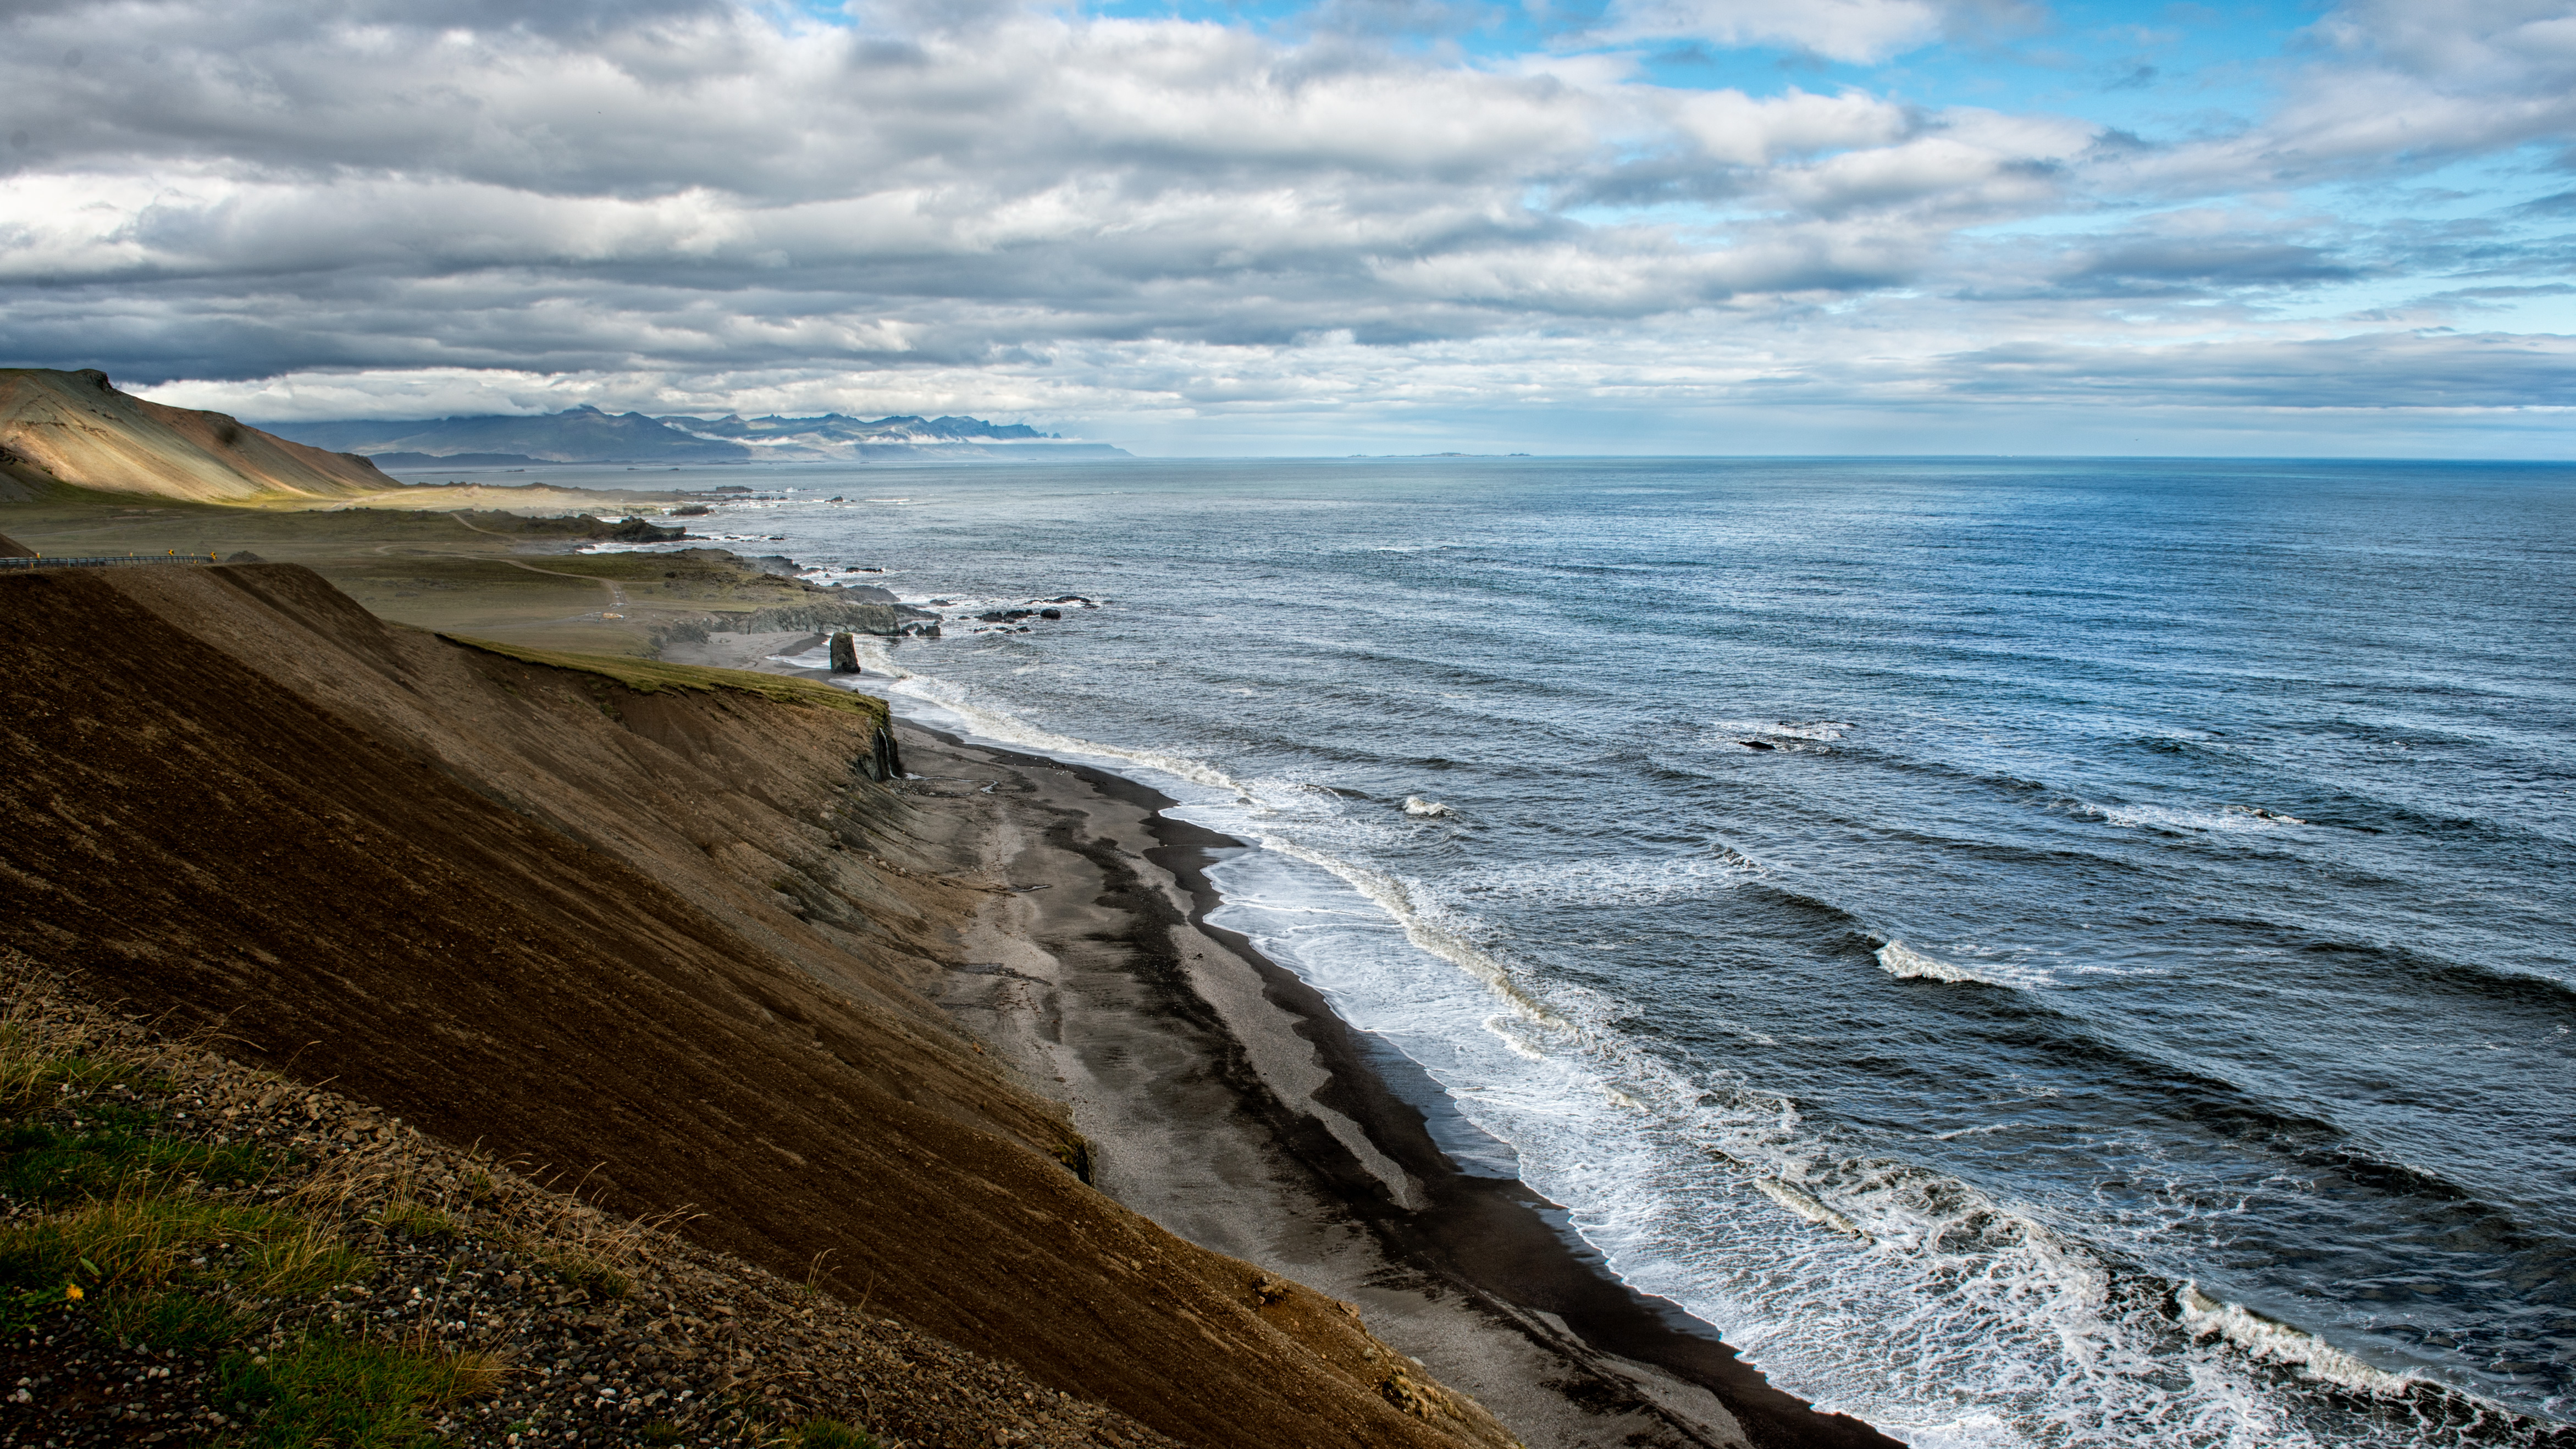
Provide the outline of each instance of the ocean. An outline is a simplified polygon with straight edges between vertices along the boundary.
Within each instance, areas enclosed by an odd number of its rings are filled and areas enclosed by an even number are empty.
[[[1177,814],[1260,845],[1219,867],[1220,924],[1241,930],[1439,1086],[1446,1144],[1472,1170],[1516,1174],[1556,1201],[1620,1276],[1709,1322],[1782,1386],[1922,1446],[2510,1444],[2576,1404],[2576,469],[2569,466],[2057,460],[1586,460],[1449,458],[703,470],[626,481],[762,488],[703,521],[710,532],[942,606],[944,638],[895,644],[867,683],[925,722],[1120,769],[1181,799]],[[993,625],[975,615],[1068,595],[1062,620]]]

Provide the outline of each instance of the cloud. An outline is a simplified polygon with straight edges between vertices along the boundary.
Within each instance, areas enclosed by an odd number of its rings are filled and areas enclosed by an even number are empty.
[[[1945,9],[1931,0],[1812,0],[1786,5],[1764,0],[1613,0],[1603,37],[1613,42],[1658,39],[1699,39],[1730,47],[1772,45],[1791,47],[1840,61],[1871,63],[1920,47],[1941,35]]]
[[[1616,48],[1466,62],[1367,39],[1379,29],[1441,30],[1468,12],[1341,0],[1294,33],[977,0],[866,5],[849,26],[714,1],[518,10],[453,3],[108,0],[0,12],[0,139],[1,234],[0,362],[84,366],[276,409],[608,406],[711,407],[722,389],[865,409],[1171,418],[1322,409],[1339,418],[1506,406],[1715,406],[1756,396],[1816,406],[2016,397],[1999,379],[2057,377],[2025,400],[2071,399],[2122,355],[2192,356],[2280,407],[2357,394],[2323,359],[2363,354],[2296,319],[2290,303],[2382,281],[2419,300],[2392,327],[2547,305],[2561,197],[2451,223],[2360,220],[2262,193],[2317,177],[2375,185],[2569,132],[2570,38],[2545,7],[2480,4],[2449,28],[2431,6],[2368,0],[2319,23],[2275,110],[2212,136],[2139,136],[2042,110],[1924,104],[1874,89],[1676,90]],[[1911,0],[1761,7],[1694,3],[1609,13],[1611,27],[1866,61],[2024,14]],[[2560,354],[2485,343],[2472,370],[2514,399],[2562,376]],[[2470,344],[2394,342],[2368,356],[2440,369]]]
[[[2273,112],[2237,134],[2171,149],[2140,161],[2136,180],[2167,187],[2283,187],[2427,170],[2462,158],[2540,144],[2563,147],[2576,132],[2576,19],[2559,0],[2353,0],[2323,17],[2308,33],[2309,63],[2288,75],[2285,101]]]
[[[1610,452],[2134,452],[2140,438],[2183,436],[2218,452],[2383,455],[2394,437],[2453,456],[2497,456],[2549,445],[2575,417],[2576,339],[2487,334],[2322,336],[2280,341],[2123,346],[2014,342],[1962,349],[1932,331],[1883,335],[1845,356],[1784,359],[1767,333],[1713,346],[1707,334],[1644,321],[1579,335],[1522,335],[1380,347],[1329,336],[1282,348],[1176,343],[1066,345],[1040,357],[867,375],[793,368],[563,376],[487,369],[415,369],[294,375],[243,383],[193,382],[151,390],[158,399],[262,420],[553,411],[580,403],[667,413],[726,410],[997,415],[1126,445],[1202,452],[1314,451],[1321,437],[1376,451],[1419,451],[1429,443]]]

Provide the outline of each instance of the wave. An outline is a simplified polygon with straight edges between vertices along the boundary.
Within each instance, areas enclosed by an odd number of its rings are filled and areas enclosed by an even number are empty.
[[[897,665],[884,646],[866,635],[859,643],[861,663],[872,664],[888,681],[893,690],[959,718],[974,735],[1044,753],[1121,761],[1233,794],[1245,804],[1258,803],[1252,788],[1209,763],[1166,752],[1112,745],[1057,733],[977,702],[968,688],[938,677],[914,673]],[[855,689],[861,686],[855,681],[842,686]]]
[[[1506,964],[1418,905],[1413,891],[1401,878],[1274,835],[1264,835],[1259,842],[1264,848],[1319,867],[1343,880],[1393,917],[1411,944],[1456,966],[1483,983],[1524,1019],[1557,1030],[1571,1030],[1571,1024],[1542,1003]]]
[[[2014,989],[2024,989],[2051,984],[2045,975],[1989,966],[1980,970],[1961,967],[1921,953],[1896,940],[1890,940],[1876,950],[1875,957],[1886,972],[1895,978],[1931,980],[1957,984],[1972,984]]]
[[[1831,1129],[1802,1125],[1794,1102],[1751,1088],[1722,1093],[1709,1076],[1662,1060],[1624,1029],[1618,1005],[1516,967],[1470,915],[1454,915],[1420,883],[1274,831],[1238,831],[1275,854],[1322,869],[1387,913],[1410,945],[1468,974],[1507,1006],[1483,1025],[1515,1055],[1547,1066],[1515,1085],[1442,1082],[1468,1119],[1519,1150],[1533,1186],[1568,1204],[1617,1272],[1715,1324],[1784,1385],[1829,1393],[1921,1444],[2017,1443],[1994,1410],[2062,1425],[2069,1443],[2317,1443],[2235,1361],[2267,1357],[2227,1328],[2253,1334],[2219,1305],[2181,1335],[2163,1312],[2133,1312],[2105,1264],[1960,1181],[1925,1168],[1835,1150]],[[901,671],[895,691],[956,716],[981,737],[1042,752],[1127,764],[1223,792],[1239,808],[1312,822],[1330,813],[1321,785],[1236,777],[1202,760],[1067,737],[981,704],[964,687]],[[1670,1192],[1672,1210],[1693,1215],[1680,1238],[1598,1231],[1662,1209],[1635,1193],[1629,1173],[1587,1168],[1617,1154],[1603,1139],[1629,1137],[1667,1173],[1676,1128],[1726,1164],[1727,1187],[1764,1198],[1789,1216],[1736,1247],[1704,1238],[1707,1197]],[[1869,936],[1849,912],[1784,888],[1748,857],[1728,855],[1517,869],[1558,880],[1560,898],[1581,903],[1588,892],[1728,890],[1751,883]],[[2005,987],[2033,984],[1989,963],[1954,964],[1890,939],[1867,942],[1890,977]],[[1781,1283],[1785,1276],[1817,1277],[1781,1303],[1735,1304],[1670,1278],[1677,1243],[1713,1272],[1698,1283]],[[1384,803],[1333,819],[1362,840],[1372,817],[1402,827]],[[1869,1325],[1858,1343],[1811,1331],[1819,1315]],[[1569,1088],[1596,1084],[1607,1121],[1574,1106]],[[1992,1436],[1945,1406],[1972,1401]],[[1482,879],[1507,891],[1513,873],[1496,870]]]
[[[2374,1367],[2307,1332],[2237,1304],[2211,1298],[2187,1280],[2175,1290],[2174,1301],[2182,1326],[2195,1338],[2222,1337],[2257,1359],[2294,1365],[2311,1377],[2385,1399],[2404,1396],[2419,1380],[2417,1375],[2392,1373]]]
[[[2510,1005],[2559,1012],[2576,1010],[2576,982],[2539,973],[2453,959],[2395,944],[2319,941],[2295,947],[2300,954],[2347,957],[2382,963],[2407,972],[2410,984],[2435,986]]]
[[[1755,1189],[1806,1220],[1850,1237],[1867,1240],[1870,1235],[1850,1218],[1830,1207],[1803,1189],[1775,1178],[1757,1177],[1754,1181]]]
[[[1823,720],[1802,722],[1735,720],[1713,720],[1706,723],[1706,738],[1717,743],[1731,743],[1759,749],[1795,749],[1842,740],[1854,726],[1843,722]],[[1758,742],[1744,740],[1747,735],[1762,737]],[[1774,740],[1793,742],[1785,745],[1770,744]]]
[[[2069,813],[2093,816],[2115,826],[2172,832],[2245,833],[2268,831],[2283,826],[2303,826],[2309,821],[2260,806],[2229,805],[2194,807],[2136,803],[2099,803],[2080,799],[2073,800]]]
[[[1705,898],[1734,890],[1767,874],[1759,864],[1731,852],[1713,852],[1655,859],[1584,859],[1494,867],[1453,873],[1444,882],[1444,890],[1469,898],[1500,896],[1524,903],[1574,907],[1651,905]]]

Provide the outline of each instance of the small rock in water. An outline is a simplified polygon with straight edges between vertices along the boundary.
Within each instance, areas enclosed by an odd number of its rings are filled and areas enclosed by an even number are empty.
[[[1402,808],[1408,816],[1428,818],[1447,817],[1453,813],[1452,809],[1444,803],[1425,799],[1419,796],[1407,796],[1403,802]]]
[[[1759,751],[1773,751],[1777,749],[1776,745],[1767,742],[1755,740],[1740,740],[1739,744],[1749,749]]]
[[[1052,607],[1038,609],[1038,617],[1049,620],[1059,620],[1063,617],[1061,609]]]

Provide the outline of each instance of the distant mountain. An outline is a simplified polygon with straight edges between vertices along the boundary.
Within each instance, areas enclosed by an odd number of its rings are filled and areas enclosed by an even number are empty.
[[[712,421],[686,416],[663,417],[660,421],[705,437],[743,439],[759,446],[799,442],[815,446],[842,444],[911,445],[966,442],[1060,441],[1060,435],[1042,433],[1024,424],[1001,425],[970,417],[946,416],[931,420],[905,414],[869,421],[837,414],[808,418],[770,416],[747,420],[731,414]]]
[[[815,417],[652,417],[636,412],[612,415],[586,405],[553,415],[456,417],[431,421],[374,420],[279,424],[287,434],[314,444],[378,457],[388,465],[412,470],[490,465],[501,454],[515,462],[696,464],[765,461],[887,461],[1026,457],[1126,456],[1122,450],[1102,444],[1071,442],[1023,424],[999,424],[959,415],[927,419],[908,415],[866,420],[833,413]]]
[[[613,415],[586,404],[554,415],[454,417],[429,421],[369,420],[278,424],[284,434],[323,447],[371,455],[394,453],[429,455],[434,461],[461,454],[509,454],[547,462],[720,463],[749,461],[753,453],[739,444],[698,437],[638,412]]]
[[[367,455],[382,469],[406,469],[520,467],[545,463],[549,460],[513,453],[476,453],[434,454],[404,451],[394,451]]]
[[[37,498],[55,484],[215,503],[354,498],[399,487],[370,460],[289,441],[222,414],[166,406],[122,393],[98,370],[0,369],[0,502]]]

